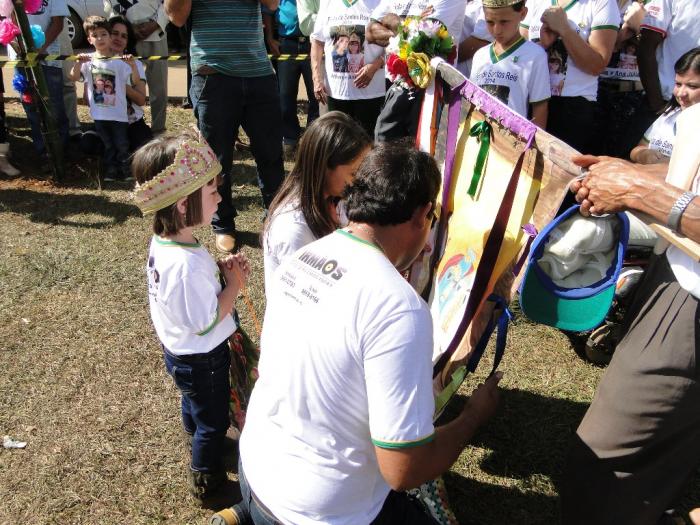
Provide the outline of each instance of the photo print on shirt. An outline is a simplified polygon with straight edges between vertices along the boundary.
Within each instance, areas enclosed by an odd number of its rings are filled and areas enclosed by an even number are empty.
[[[563,92],[568,66],[568,53],[562,40],[558,38],[547,50],[549,71],[550,75],[551,96],[561,96]]]
[[[509,101],[510,87],[505,85],[489,84],[485,84],[479,86],[485,91],[507,105]]]
[[[355,25],[346,25],[332,26],[330,29],[330,34],[333,44],[332,56],[333,72],[338,73],[357,73],[364,65],[365,26],[359,24]]]
[[[98,68],[92,68],[91,73],[93,84],[93,100],[96,105],[110,107],[114,107],[116,103],[116,95],[115,84],[116,75],[114,71]]]

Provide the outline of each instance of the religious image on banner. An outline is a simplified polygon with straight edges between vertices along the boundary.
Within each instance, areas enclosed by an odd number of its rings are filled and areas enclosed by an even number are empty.
[[[364,58],[365,26],[359,25],[344,25],[331,27],[330,32],[330,36],[333,42],[332,56],[333,72],[338,73],[358,73],[360,69],[364,66]]]

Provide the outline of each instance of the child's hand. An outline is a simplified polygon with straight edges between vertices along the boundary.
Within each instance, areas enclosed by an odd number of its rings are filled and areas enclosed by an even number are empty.
[[[250,265],[246,257],[241,253],[236,253],[228,256],[219,262],[219,266],[226,279],[227,283],[234,284],[242,288],[246,285],[250,274]]]
[[[122,56],[122,60],[131,66],[135,65],[135,60],[132,54],[125,54]]]
[[[89,54],[85,53],[81,53],[77,55],[78,61],[82,63],[83,62],[88,62],[92,60],[92,56]]]

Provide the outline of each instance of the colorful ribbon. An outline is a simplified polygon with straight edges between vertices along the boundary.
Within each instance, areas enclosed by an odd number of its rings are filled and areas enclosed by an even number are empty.
[[[470,185],[467,193],[473,198],[476,194],[479,183],[483,173],[490,146],[491,125],[486,121],[477,122],[470,130],[468,134],[472,137],[476,137],[480,145]]]

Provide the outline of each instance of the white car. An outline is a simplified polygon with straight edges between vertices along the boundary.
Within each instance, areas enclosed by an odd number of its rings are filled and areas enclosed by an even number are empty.
[[[103,0],[67,0],[67,4],[70,12],[70,17],[66,18],[65,23],[68,27],[68,31],[74,51],[84,46],[86,42],[85,35],[83,28],[83,22],[85,18],[92,15],[105,16]]]

